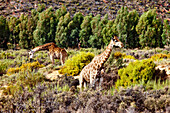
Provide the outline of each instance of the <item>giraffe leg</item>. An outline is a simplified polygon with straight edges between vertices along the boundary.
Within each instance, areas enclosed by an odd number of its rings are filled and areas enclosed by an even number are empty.
[[[80,74],[79,82],[80,84],[80,91],[82,91],[83,79],[83,77],[81,73]]]
[[[95,88],[96,80],[98,79],[94,79],[92,76],[90,79],[90,86],[91,88]]]
[[[94,85],[93,84],[93,78],[91,74],[90,75],[90,86]]]
[[[53,65],[54,63],[54,55],[50,54],[50,59],[52,62]]]
[[[103,78],[105,71],[104,67],[100,72],[99,74],[100,74],[99,87],[100,89],[103,81]]]
[[[103,81],[103,77],[101,77],[99,81],[99,88],[101,88],[101,85]]]
[[[60,56],[61,65],[65,64],[63,62],[63,57],[64,56],[60,55]]]
[[[84,80],[84,88],[88,87],[87,86],[87,84]]]
[[[61,56],[61,60],[62,66],[65,62],[66,57],[61,55],[62,57]]]
[[[96,89],[99,85],[99,78],[96,78],[93,82],[93,88],[95,88]]]

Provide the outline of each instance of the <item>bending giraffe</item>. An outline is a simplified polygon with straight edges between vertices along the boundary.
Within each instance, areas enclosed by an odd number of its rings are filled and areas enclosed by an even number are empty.
[[[51,42],[52,43],[43,44],[45,45],[38,46],[32,49],[31,50],[29,53],[29,58],[32,59],[33,58],[33,54],[38,51],[43,50],[48,50],[49,51],[50,59],[52,62],[53,65],[54,63],[54,59],[60,59],[62,66],[65,62],[65,60],[67,57],[68,56],[66,50],[58,47],[57,46],[55,43]]]
[[[106,62],[110,55],[112,50],[113,46],[120,47],[120,48],[124,47],[123,43],[115,36],[113,37],[112,38],[109,45],[107,47],[105,51],[99,55],[94,57],[92,61],[87,65],[84,67],[80,73],[80,80],[79,78],[80,86],[80,90],[82,90],[82,86],[84,82],[84,87],[86,87],[86,83],[89,82],[90,82],[91,87],[92,86],[95,85],[96,80],[97,82],[96,78],[100,78],[101,71],[103,71],[103,69],[102,68],[104,63]]]

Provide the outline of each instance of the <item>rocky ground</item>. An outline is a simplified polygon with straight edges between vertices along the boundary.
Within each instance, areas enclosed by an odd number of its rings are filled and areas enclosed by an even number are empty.
[[[168,1],[169,0],[143,0],[145,1],[139,0],[95,0],[40,0],[42,1],[34,0],[9,0],[3,1],[5,0],[0,0],[0,15],[9,16],[13,16],[18,17],[22,14],[25,13],[30,14],[31,10],[33,9],[37,9],[39,3],[40,4],[46,4],[47,8],[51,6],[56,10],[57,9],[64,5],[66,6],[72,17],[75,13],[76,12],[80,12],[84,15],[91,13],[95,16],[95,15],[100,14],[103,16],[106,14],[110,15],[109,16],[109,19],[114,19],[116,16],[117,12],[122,6],[126,6],[130,11],[134,9],[136,9],[139,13],[140,15],[147,11],[151,8],[151,9],[155,8],[157,11],[157,12],[162,19],[169,19],[170,17],[170,11],[169,9],[170,5]]]

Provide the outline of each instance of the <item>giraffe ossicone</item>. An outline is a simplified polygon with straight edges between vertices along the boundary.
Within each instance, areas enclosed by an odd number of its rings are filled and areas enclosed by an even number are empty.
[[[116,46],[121,48],[124,47],[123,43],[119,40],[117,36],[113,36],[115,37],[112,37],[110,42],[105,51],[99,55],[95,56],[93,59],[89,64],[84,67],[80,73],[79,84],[80,82],[80,90],[82,90],[83,82],[85,87],[86,85],[86,83],[90,83],[91,86],[94,86],[98,78],[99,80],[100,78],[100,82],[99,85],[101,84],[101,74],[105,72],[103,70],[102,68],[104,63],[106,62],[110,55],[112,50],[113,46]]]

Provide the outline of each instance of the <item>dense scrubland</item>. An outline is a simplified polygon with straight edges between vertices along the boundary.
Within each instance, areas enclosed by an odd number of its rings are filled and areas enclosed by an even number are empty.
[[[168,18],[161,18],[159,13],[157,13],[158,9],[147,9],[141,13],[138,9],[128,8],[132,6],[122,7],[118,8],[116,5],[117,14],[102,13],[107,10],[100,11],[96,10],[95,11],[85,8],[91,11],[89,14],[86,9],[83,15],[79,7],[75,10],[71,10],[68,1],[63,1],[63,5],[57,5],[61,7],[49,7],[51,3],[56,3],[54,2],[48,1],[41,4],[40,3],[36,9],[32,8],[30,9],[30,13],[21,14],[19,17],[11,16],[10,13],[5,16],[0,16],[0,44],[1,48],[0,53],[0,112],[42,112],[46,113],[53,112],[76,112],[80,113],[89,112],[98,112],[96,113],[105,112],[153,112],[170,112],[170,74],[169,70],[170,62],[170,49],[169,45],[170,29]],[[126,48],[114,48],[108,60],[104,65],[105,71],[103,75],[104,80],[100,88],[96,89],[90,88],[85,89],[81,92],[79,89],[79,74],[84,66],[88,64],[95,56],[103,52],[108,44],[112,36],[117,35],[124,44]],[[36,52],[33,60],[30,60],[28,56],[29,49],[49,42],[55,42],[57,46],[67,49],[68,57],[63,67],[59,59],[55,59],[55,65],[52,65],[47,51],[42,51]],[[106,3],[100,4],[102,2],[98,0],[99,4],[91,4],[92,5],[103,8],[108,5]],[[81,2],[73,1],[69,3],[77,4],[77,6],[83,6]],[[145,7],[147,6],[152,8],[149,3],[146,2]],[[112,6],[107,11],[114,11]],[[121,1],[116,4],[121,6]],[[139,1],[137,5],[144,3]],[[112,14],[116,18],[110,18]],[[131,2],[125,1],[126,5]],[[107,2],[114,3],[114,1],[108,1]],[[52,73],[57,71],[57,73]]]
[[[158,48],[154,49],[150,49],[146,48],[142,50],[124,49],[113,49],[110,57],[104,65],[105,71],[104,76],[103,74],[104,79],[100,89],[95,90],[90,88],[84,89],[81,93],[79,90],[79,80],[74,77],[77,77],[83,66],[90,62],[94,56],[99,54],[105,50],[103,49],[88,48],[90,49],[81,48],[80,50],[68,49],[69,57],[64,66],[62,68],[59,60],[55,60],[56,64],[52,65],[47,51],[41,51],[36,53],[34,61],[30,62],[28,56],[28,50],[24,49],[18,50],[1,50],[1,64],[0,69],[1,73],[0,82],[0,104],[1,112],[64,112],[102,112],[100,111],[109,112],[169,112],[170,101],[169,100],[170,96],[169,87],[169,76],[165,69],[161,71],[161,70],[154,68],[161,64],[169,67],[170,59],[169,48],[165,49]],[[59,73],[54,74],[52,80],[48,77],[52,72],[58,70]]]

